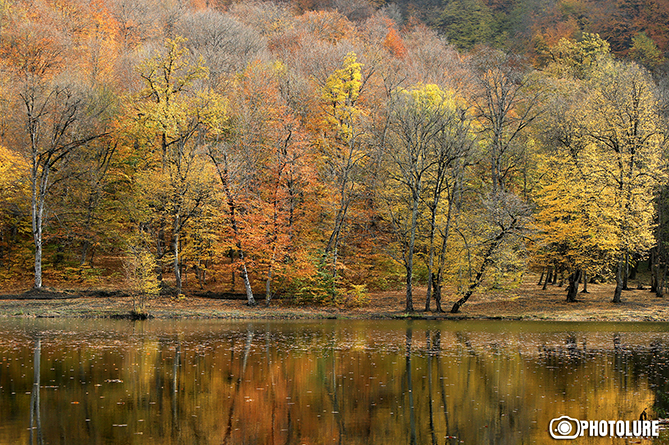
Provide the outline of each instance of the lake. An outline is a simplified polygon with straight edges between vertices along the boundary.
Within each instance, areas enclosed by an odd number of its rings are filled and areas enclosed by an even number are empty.
[[[643,411],[669,412],[669,324],[446,321],[266,321],[242,322],[194,320],[133,322],[117,320],[4,319],[0,326],[0,444],[504,444],[557,443],[549,434],[550,421],[563,416],[586,421],[637,421]],[[641,443],[637,440],[591,437],[586,433],[577,443]],[[580,426],[556,431],[568,438]]]

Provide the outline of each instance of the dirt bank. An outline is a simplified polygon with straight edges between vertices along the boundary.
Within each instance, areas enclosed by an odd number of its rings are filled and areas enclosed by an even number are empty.
[[[181,298],[159,297],[148,302],[147,309],[150,316],[157,318],[281,319],[318,319],[327,318],[350,319],[393,318],[465,319],[548,320],[563,321],[669,321],[669,299],[656,297],[647,290],[631,290],[623,293],[623,303],[617,305],[610,302],[614,285],[589,285],[589,294],[579,294],[579,301],[575,303],[565,303],[565,287],[551,286],[543,292],[531,275],[524,284],[513,290],[498,291],[490,290],[476,294],[462,308],[459,314],[423,312],[425,290],[418,287],[414,297],[414,313],[406,313],[403,290],[373,293],[369,306],[361,308],[349,308],[306,306],[296,306],[287,302],[273,301],[270,309],[261,305],[252,308],[245,305],[243,300],[215,298],[218,294]],[[0,317],[125,317],[132,308],[132,299],[117,290],[66,290],[46,289],[41,291],[14,291],[0,294]],[[455,296],[448,296],[442,307],[448,311],[455,300]]]

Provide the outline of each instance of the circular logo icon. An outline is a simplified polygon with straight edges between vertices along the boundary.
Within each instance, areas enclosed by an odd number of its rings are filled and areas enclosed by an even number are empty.
[[[555,418],[550,421],[549,430],[550,435],[555,439],[576,439],[581,433],[581,424],[579,420],[566,416],[560,416],[562,417]]]
[[[570,434],[572,430],[572,426],[570,422],[566,421],[563,420],[563,421],[559,423],[557,427],[557,431],[562,435],[566,435],[565,436]]]

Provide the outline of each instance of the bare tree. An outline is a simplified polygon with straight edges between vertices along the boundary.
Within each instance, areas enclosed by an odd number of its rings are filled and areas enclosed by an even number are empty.
[[[34,288],[42,288],[43,231],[47,208],[47,199],[55,183],[63,179],[58,171],[81,146],[105,134],[94,122],[101,111],[95,104],[95,99],[79,84],[64,72],[64,57],[67,41],[59,37],[54,29],[27,22],[22,24],[5,36],[3,51],[9,62],[8,72],[15,94],[8,103],[11,107],[12,131],[4,135],[6,144],[26,156],[30,170],[32,229],[35,248],[34,275]]]
[[[443,92],[432,84],[426,88],[409,91],[401,91],[394,96],[389,117],[389,128],[385,151],[391,164],[389,168],[390,176],[401,188],[399,192],[390,193],[389,206],[392,221],[398,239],[402,247],[402,262],[406,272],[406,311],[413,311],[413,280],[414,258],[420,212],[427,184],[429,172],[435,169],[440,160],[440,148],[439,139],[446,131],[450,115],[449,110],[443,103],[446,99]],[[408,208],[408,217],[404,218],[403,202]],[[434,196],[428,205],[435,205]]]
[[[428,259],[427,257],[428,277],[425,310],[429,312],[431,299],[434,293],[437,312],[441,312],[441,290],[443,282],[447,248],[452,226],[458,215],[461,204],[462,190],[466,172],[473,162],[474,139],[471,133],[471,125],[466,109],[456,107],[444,116],[444,126],[435,139],[435,152],[436,162],[434,168],[429,171],[426,178],[426,186],[427,194],[424,200],[429,211]],[[441,248],[437,259],[439,265],[435,275],[436,238],[438,232],[441,237]],[[446,219],[443,224],[439,224],[437,217],[445,204]]]
[[[225,79],[225,75],[235,73],[242,70],[253,60],[265,60],[266,44],[266,39],[255,29],[241,22],[231,15],[208,9],[194,12],[189,12],[181,16],[175,27],[175,32],[186,38],[185,44],[194,55],[203,57],[204,63],[209,69],[209,82],[214,89],[218,88]]]
[[[539,115],[540,90],[530,88],[532,79],[522,62],[516,57],[485,47],[472,57],[472,66],[475,72],[472,98],[474,111],[481,127],[481,137],[488,147],[492,192],[505,191],[516,170],[523,159],[523,145],[518,143],[523,130]]]

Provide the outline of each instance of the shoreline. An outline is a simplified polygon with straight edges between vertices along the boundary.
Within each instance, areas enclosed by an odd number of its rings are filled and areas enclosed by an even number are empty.
[[[189,296],[181,299],[165,296],[150,299],[145,306],[150,318],[162,319],[281,320],[320,320],[329,319],[352,320],[447,320],[460,321],[464,320],[610,322],[669,322],[669,299],[656,297],[647,290],[632,290],[623,292],[623,302],[619,304],[610,303],[613,285],[591,285],[589,294],[579,294],[579,302],[565,303],[565,288],[551,285],[545,291],[527,280],[513,290],[487,290],[476,295],[455,314],[448,312],[456,296],[450,296],[442,303],[443,313],[421,311],[424,307],[424,288],[418,287],[414,299],[414,312],[405,312],[404,292],[400,290],[371,293],[369,306],[357,308],[342,308],[330,306],[297,305],[275,299],[268,309],[261,300],[256,307],[246,306],[244,300]],[[133,299],[117,290],[60,290],[48,288],[38,291],[0,293],[0,318],[132,318]]]

